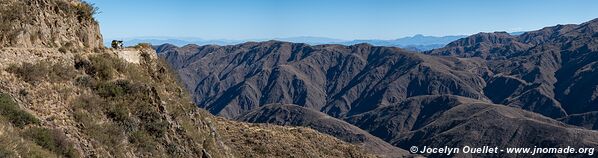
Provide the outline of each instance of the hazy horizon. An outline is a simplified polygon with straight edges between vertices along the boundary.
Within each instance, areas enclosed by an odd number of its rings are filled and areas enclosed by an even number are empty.
[[[325,38],[333,40],[349,41],[362,40],[394,40],[403,38],[407,38],[414,37],[419,35],[423,36],[436,37],[459,36],[470,36],[468,35],[450,35],[438,36],[419,34],[415,34],[415,35],[399,37],[387,39],[378,38],[358,39],[344,39],[328,37],[316,36],[296,36],[282,37],[260,38],[235,39],[222,38],[210,39],[199,37],[190,37],[192,36],[187,37],[181,36],[182,37],[172,36],[145,36],[123,37],[115,37],[113,38],[120,39],[128,40],[137,39],[147,39],[168,40],[220,40],[241,41],[262,40],[273,40],[280,39],[301,38]]]

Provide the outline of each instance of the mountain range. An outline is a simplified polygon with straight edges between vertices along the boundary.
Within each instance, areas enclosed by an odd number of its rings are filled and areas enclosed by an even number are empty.
[[[377,46],[390,46],[399,47],[416,51],[424,51],[442,47],[450,42],[467,36],[462,35],[454,36],[426,36],[418,34],[418,35],[389,40],[372,39],[368,40],[347,40],[321,37],[305,36],[282,38],[275,38],[271,40],[299,43],[303,43],[312,45],[331,44],[351,45],[363,43],[366,43]],[[199,38],[180,38],[158,37],[142,37],[140,38],[135,38],[124,40],[124,44],[130,46],[140,43],[163,44],[171,44],[177,46],[183,46],[188,44],[205,45],[233,45],[251,41],[267,41],[271,39],[260,39],[238,40],[228,40],[224,39],[218,40],[207,40]],[[110,41],[105,41],[106,44],[110,44]]]
[[[344,45],[336,44],[312,45],[279,41],[253,42],[225,46],[209,45],[187,45],[182,47],[166,44],[155,47],[159,56],[167,61],[176,71],[197,105],[216,115],[243,121],[310,127],[344,140],[359,140],[365,137],[348,134],[337,134],[329,131],[349,131],[348,123],[397,147],[407,149],[412,146],[462,146],[467,145],[509,147],[533,146],[550,147],[574,146],[579,147],[595,147],[598,143],[597,119],[598,105],[598,68],[598,19],[581,24],[559,25],[519,34],[510,34],[505,32],[481,33],[458,39],[449,43],[444,47],[418,53],[411,50],[367,44]],[[326,116],[337,118],[326,124],[315,121]],[[567,155],[539,155],[561,157],[588,157],[582,154]],[[520,157],[523,155],[507,154],[499,157]],[[472,157],[472,154],[458,154],[454,157]],[[426,154],[430,157],[445,157],[446,155]],[[475,157],[494,157],[497,155],[475,155]]]

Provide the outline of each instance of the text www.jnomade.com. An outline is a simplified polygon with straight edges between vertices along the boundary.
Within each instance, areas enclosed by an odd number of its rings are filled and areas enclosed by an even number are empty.
[[[576,148],[568,146],[561,148],[555,148],[531,147],[514,147],[504,148],[484,146],[482,147],[473,147],[469,146],[459,147],[450,147],[446,146],[442,147],[431,147],[425,146],[421,147],[415,146],[410,147],[410,152],[414,154],[444,154],[449,155],[462,153],[467,154],[522,154],[536,155],[541,154],[586,154],[590,156],[594,154],[594,148]]]

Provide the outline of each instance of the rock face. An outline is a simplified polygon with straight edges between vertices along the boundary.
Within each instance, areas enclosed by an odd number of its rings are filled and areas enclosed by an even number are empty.
[[[176,75],[171,72],[167,64],[158,59],[155,50],[142,48],[118,50],[101,48],[101,37],[92,16],[81,11],[88,5],[74,0],[44,0],[16,1],[4,0],[0,2],[2,26],[10,26],[0,32],[2,47],[0,52],[0,157],[266,157],[279,156],[326,157],[376,157],[360,147],[310,129],[250,124],[217,118],[193,104],[189,96],[178,83]],[[29,38],[31,31],[40,31],[40,39]],[[292,147],[296,150],[284,150]]]
[[[2,34],[0,37],[0,47],[52,47],[58,48],[63,47],[68,48],[73,47],[93,49],[103,47],[102,41],[102,37],[99,30],[99,26],[92,16],[97,9],[87,3],[74,0],[29,0],[25,1],[17,0],[4,0],[0,2],[0,31]]]

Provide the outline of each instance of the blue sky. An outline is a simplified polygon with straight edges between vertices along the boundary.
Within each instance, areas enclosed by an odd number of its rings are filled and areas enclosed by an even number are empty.
[[[543,27],[559,24],[581,23],[598,17],[598,1],[592,0],[431,0],[242,0],[87,0],[100,8],[101,14],[95,15],[101,26],[101,31],[106,39],[156,36],[161,37],[194,37],[206,39],[250,39],[279,38],[301,36],[313,36],[343,39],[392,39],[419,34],[440,36],[445,35],[464,35],[482,32],[505,31],[513,32],[539,29]]]

